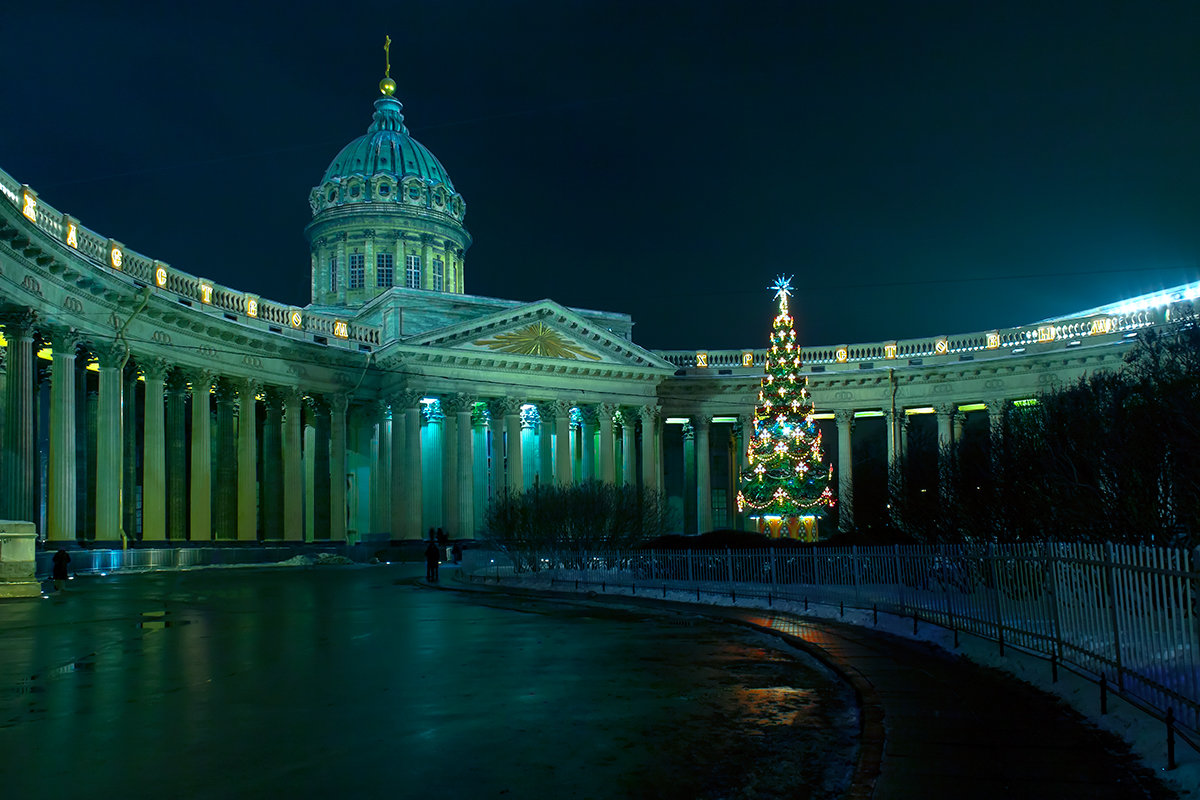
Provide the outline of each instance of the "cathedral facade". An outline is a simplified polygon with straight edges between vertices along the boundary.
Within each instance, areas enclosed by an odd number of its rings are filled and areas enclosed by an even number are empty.
[[[310,194],[311,304],[295,307],[179,271],[57,211],[31,187],[0,171],[0,519],[32,520],[48,542],[144,543],[411,540],[438,526],[462,539],[480,535],[487,503],[506,491],[589,480],[634,484],[669,495],[683,532],[747,526],[733,505],[766,351],[652,351],[632,342],[633,321],[625,314],[474,296],[467,293],[465,202],[436,156],[409,135],[391,80],[384,79],[369,130],[340,151]],[[925,428],[942,444],[961,436],[971,418],[999,431],[1010,408],[1087,373],[1117,368],[1138,331],[1192,315],[1197,286],[1186,287],[1023,327],[923,339],[804,348],[803,370],[836,463],[836,492],[850,499],[857,453],[873,440],[891,464],[903,456],[912,430]],[[837,524],[853,526],[853,502],[842,502]]]

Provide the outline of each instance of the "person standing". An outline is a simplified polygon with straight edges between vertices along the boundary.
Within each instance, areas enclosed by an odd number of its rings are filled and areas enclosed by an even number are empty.
[[[432,583],[438,581],[438,572],[440,557],[440,550],[435,541],[431,540],[428,545],[425,551],[426,567],[426,580]]]
[[[56,592],[63,588],[63,583],[69,579],[68,566],[71,559],[66,550],[60,548],[54,555],[52,559],[53,566],[52,571],[52,578]]]

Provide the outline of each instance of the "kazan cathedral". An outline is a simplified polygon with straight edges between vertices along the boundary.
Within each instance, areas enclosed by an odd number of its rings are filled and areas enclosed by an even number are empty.
[[[310,193],[311,304],[292,306],[181,271],[57,211],[30,186],[0,172],[0,519],[31,521],[50,547],[78,541],[113,547],[136,543],[417,540],[438,526],[457,539],[478,536],[489,499],[507,490],[591,480],[638,485],[666,493],[682,533],[753,526],[733,504],[766,357],[766,349],[651,351],[631,341],[632,319],[624,314],[469,295],[465,203],[440,161],[408,133],[392,79],[383,79],[369,130],[340,150]],[[891,464],[904,455],[914,432],[939,443],[1002,430],[1007,409],[1097,370],[1118,369],[1131,337],[1190,308],[1200,283],[1022,327],[905,340],[804,347],[802,368],[834,465],[838,528],[853,527],[852,481],[866,458]]]

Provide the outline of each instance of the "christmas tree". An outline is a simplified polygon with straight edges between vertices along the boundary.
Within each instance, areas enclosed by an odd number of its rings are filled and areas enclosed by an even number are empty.
[[[749,466],[741,475],[741,487],[737,499],[739,512],[747,512],[757,521],[760,532],[810,539],[815,538],[815,519],[835,502],[830,488],[831,468],[824,464],[820,433],[814,421],[814,408],[807,389],[807,378],[800,374],[802,359],[787,301],[791,293],[790,279],[780,276],[771,287],[779,303],[779,314],[775,317],[747,453]]]

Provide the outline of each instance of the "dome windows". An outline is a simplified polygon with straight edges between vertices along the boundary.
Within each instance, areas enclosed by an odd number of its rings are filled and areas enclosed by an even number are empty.
[[[385,197],[390,194],[390,186],[385,183],[378,186],[378,191],[379,195]]]

